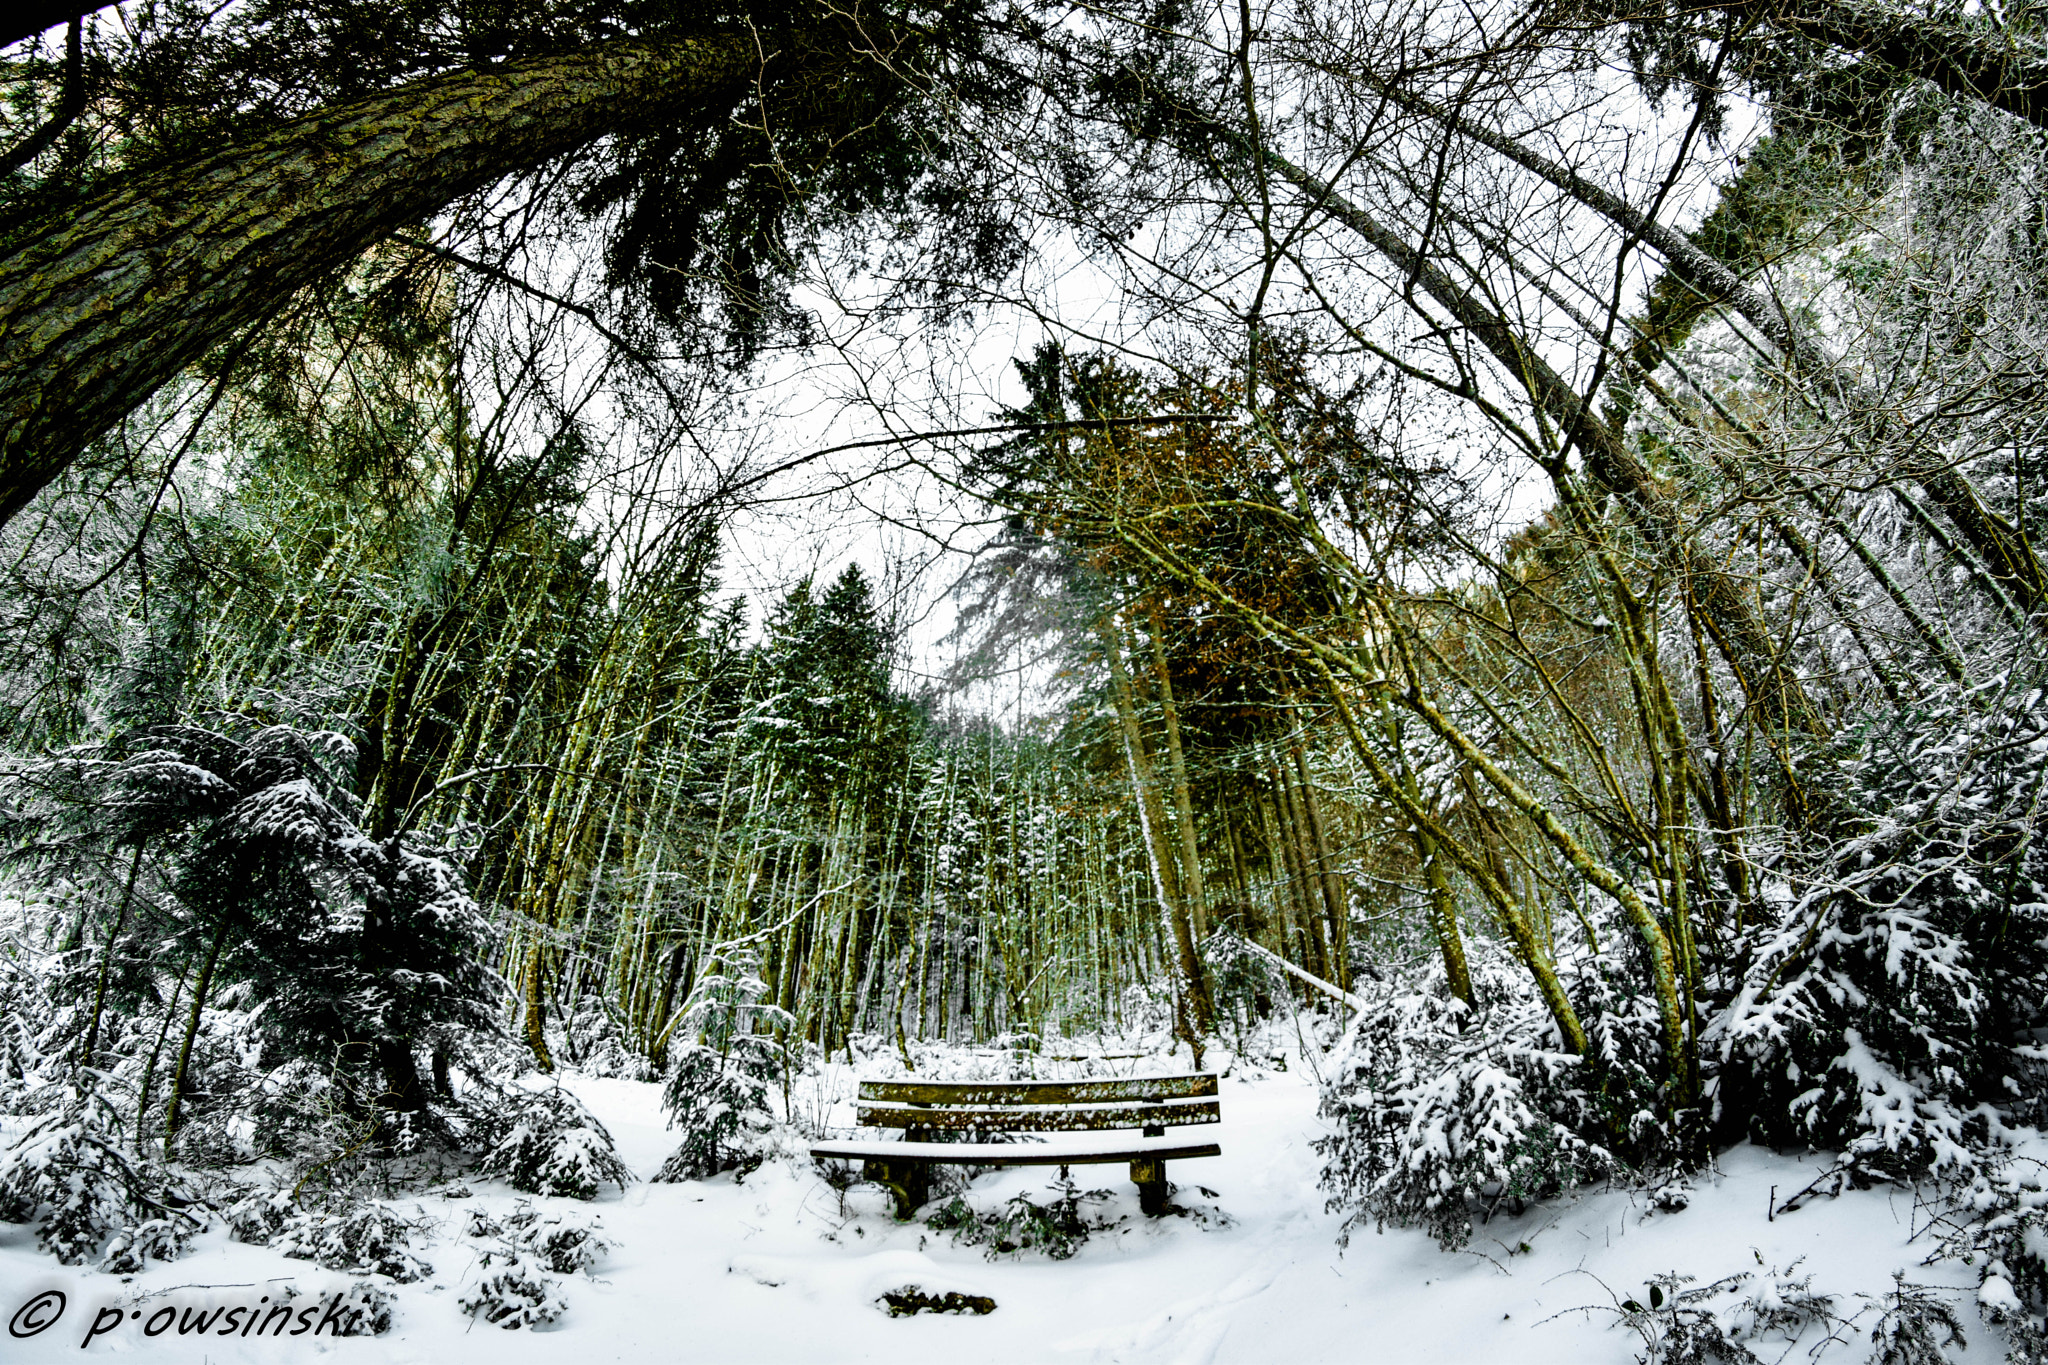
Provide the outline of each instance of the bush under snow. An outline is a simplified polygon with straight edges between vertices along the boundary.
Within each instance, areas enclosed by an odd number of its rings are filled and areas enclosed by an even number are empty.
[[[187,1238],[204,1224],[190,1209],[194,1198],[180,1180],[165,1169],[138,1160],[124,1151],[118,1120],[102,1096],[92,1092],[69,1091],[55,1110],[36,1120],[0,1158],[0,1221],[37,1224],[38,1243],[65,1265],[87,1264],[105,1253],[107,1269],[127,1274],[139,1268],[145,1258],[168,1260],[181,1253]]]
[[[618,1156],[610,1134],[576,1097],[558,1086],[532,1092],[515,1085],[483,1088],[472,1106],[471,1140],[483,1149],[478,1172],[503,1179],[521,1192],[586,1200],[595,1199],[602,1185],[617,1184],[622,1190],[634,1177]]]

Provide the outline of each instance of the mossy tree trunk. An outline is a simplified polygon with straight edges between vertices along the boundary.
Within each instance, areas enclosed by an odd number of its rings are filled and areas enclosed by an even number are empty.
[[[265,321],[289,295],[346,267],[379,239],[506,175],[576,149],[615,129],[715,111],[742,95],[761,58],[753,36],[712,33],[686,41],[609,43],[564,55],[433,77],[305,116],[181,167],[146,174],[68,213],[65,223],[0,263],[0,525],[160,386],[247,327]]]

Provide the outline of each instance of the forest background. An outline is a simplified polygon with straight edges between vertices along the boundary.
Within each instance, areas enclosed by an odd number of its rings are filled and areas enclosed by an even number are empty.
[[[267,1157],[324,1181],[431,1152],[503,1153],[523,1100],[490,1077],[564,1062],[669,1080],[679,1112],[741,1111],[807,1057],[936,1037],[1013,1044],[1168,1020],[1194,1063],[1294,998],[1351,1020],[1328,1093],[1327,1193],[1355,1219],[1421,1223],[1455,1245],[1486,1201],[1540,1197],[1597,1177],[1658,1180],[1738,1138],[1840,1151],[1840,1181],[1935,1181],[1970,1194],[1987,1275],[2013,1287],[2015,1349],[2040,1350],[2042,1173],[2009,1155],[2048,1091],[2048,900],[2038,839],[2048,728],[2040,617],[2048,53],[2031,10],[1927,4],[1149,6],[185,3],[52,11],[8,48],[0,269],[0,451],[6,855],[30,908],[9,931],[3,1109],[39,1117],[0,1170],[0,1207],[70,1259],[173,1253],[189,1216],[162,1182]],[[831,535],[824,508],[892,522],[923,558],[732,593],[720,578],[736,525],[799,544]],[[945,651],[905,648],[941,585],[957,606]],[[1034,695],[1000,721],[947,695]],[[744,1160],[725,1131],[689,1169]]]

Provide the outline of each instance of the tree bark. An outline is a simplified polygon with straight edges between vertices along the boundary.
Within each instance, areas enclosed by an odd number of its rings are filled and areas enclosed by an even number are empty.
[[[522,975],[522,998],[523,1004],[522,1035],[535,1060],[536,1068],[544,1074],[552,1074],[555,1068],[545,1039],[546,1019],[546,996],[543,986],[543,945],[537,936],[528,949]]]
[[[1137,791],[1145,837],[1163,913],[1169,921],[1192,1029],[1197,1036],[1188,1040],[1195,1050],[1201,1049],[1200,1037],[1214,1033],[1214,1012],[1179,880],[1174,872],[1174,852],[1166,837],[1164,804],[1159,795],[1156,776],[1145,750],[1113,617],[1105,616],[1100,624],[1100,632],[1111,669],[1115,699],[1134,787]]]
[[[1287,840],[1287,847],[1305,963],[1312,972],[1327,979],[1334,978],[1334,972],[1327,936],[1327,918],[1316,909],[1322,895],[1320,878],[1313,865],[1304,816],[1301,812],[1299,794],[1284,762],[1276,757],[1272,778]]]
[[[95,1065],[98,1038],[114,956],[120,936],[125,929],[146,841],[138,837],[113,926],[108,935],[98,974],[91,1015],[79,1056],[80,1069],[88,1069]]]
[[[187,982],[187,974],[178,976],[171,999],[166,1006],[158,1037],[143,1068],[136,1118],[135,1147],[140,1155],[145,1139],[143,1135],[148,1116],[156,1069],[166,1042]]]
[[[223,917],[210,944],[194,988],[190,1011],[173,1075],[171,1093],[167,1108],[164,1145],[166,1155],[170,1154],[175,1135],[182,1121],[182,1109],[191,1056],[216,965],[229,929],[229,921]]]
[[[0,155],[0,174],[9,174],[30,163],[53,145],[84,111],[88,100],[83,68],[83,25],[81,19],[73,18],[70,23],[66,41],[66,54],[63,83],[56,107],[42,124]]]
[[[1276,779],[1269,770],[1265,777],[1271,792],[1260,792],[1259,811],[1267,844],[1269,881],[1277,926],[1278,952],[1299,964],[1309,965],[1308,944],[1302,940],[1297,930],[1293,882],[1294,876],[1287,835],[1279,807],[1280,797]]]
[[[1296,738],[1289,745],[1315,867],[1315,881],[1321,892],[1328,924],[1330,978],[1342,991],[1351,989],[1351,975],[1348,957],[1348,896],[1341,877],[1335,869],[1324,824],[1311,787],[1305,752]]]
[[[386,1037],[376,1043],[378,1063],[384,1078],[384,1091],[378,1098],[381,1106],[390,1111],[411,1113],[426,1110],[428,1094],[418,1072],[417,1061],[411,1046],[404,1040]]]
[[[1208,936],[1206,880],[1202,869],[1178,714],[1163,642],[1164,621],[1156,605],[1151,609],[1152,643],[1155,671],[1159,683],[1161,704],[1180,835],[1183,886],[1194,935],[1198,942]]]
[[[0,526],[93,441],[110,430],[161,385],[248,325],[260,322],[287,296],[347,266],[379,238],[511,173],[581,147],[609,131],[695,112],[711,113],[741,90],[761,59],[753,37],[734,32],[664,43],[617,42],[557,57],[433,77],[304,117],[185,166],[142,176],[69,214],[65,225],[0,263]]]
[[[1432,835],[1417,824],[1410,833],[1426,885],[1431,919],[1446,972],[1446,981],[1453,995],[1469,1007],[1475,1003],[1468,962],[1464,949],[1455,893],[1444,865],[1445,856]]]

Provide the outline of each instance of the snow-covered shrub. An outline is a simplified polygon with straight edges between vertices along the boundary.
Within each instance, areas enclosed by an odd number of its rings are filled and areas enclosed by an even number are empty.
[[[292,1161],[319,1161],[331,1158],[337,1151],[361,1145],[365,1118],[348,1114],[345,1094],[335,1082],[333,1069],[301,1058],[280,1064],[255,1080],[240,1107],[250,1123],[252,1149],[261,1156]]]
[[[150,1260],[171,1261],[183,1254],[195,1226],[189,1218],[175,1215],[151,1219],[123,1230],[115,1235],[102,1256],[100,1268],[110,1274],[129,1275],[141,1272]]]
[[[1894,1274],[1895,1288],[1875,1301],[1881,1312],[1869,1335],[1875,1349],[1870,1359],[1872,1365],[1948,1365],[1945,1346],[1964,1348],[1968,1345],[1953,1304],[1933,1287],[1909,1283],[1901,1274]]]
[[[505,1247],[484,1253],[480,1265],[482,1273],[478,1281],[457,1299],[461,1310],[488,1323],[510,1330],[540,1326],[557,1320],[567,1307],[555,1278],[542,1269],[529,1254]]]
[[[220,1211],[236,1240],[250,1245],[267,1246],[282,1234],[300,1212],[289,1191],[245,1188]]]
[[[672,1050],[671,1070],[663,1096],[670,1126],[683,1130],[684,1140],[653,1178],[664,1182],[703,1179],[731,1169],[747,1175],[768,1158],[775,1122],[770,1103],[771,1090],[787,1085],[791,1058],[770,1029],[794,1024],[784,1011],[763,1002],[768,988],[759,975],[757,953],[748,948],[724,950],[710,959],[710,969],[695,984],[682,1014],[683,1030],[695,1038]]]
[[[612,1248],[600,1232],[601,1224],[595,1218],[587,1220],[565,1213],[544,1213],[523,1202],[500,1222],[480,1209],[472,1211],[468,1236],[475,1238],[498,1238],[512,1249],[532,1255],[546,1270],[563,1275],[590,1272]]]
[[[1968,1186],[1952,1190],[1934,1224],[1942,1233],[1936,1249],[1940,1256],[1977,1267],[1979,1280],[1978,1301],[1984,1319],[2007,1334],[2014,1361],[2030,1362],[2048,1355],[2048,1341],[2043,1332],[2044,1312],[2048,1312],[2048,1165],[2031,1158],[2009,1158],[1992,1163],[1987,1161]]]
[[[1614,1163],[1606,1148],[1581,1135],[1601,1126],[1586,1061],[1561,1051],[1546,1012],[1520,975],[1488,953],[1474,952],[1473,973],[1483,1004],[1474,1012],[1439,988],[1375,985],[1326,1079],[1322,1109],[1337,1130],[1316,1144],[1327,1161],[1321,1177],[1331,1210],[1346,1214],[1345,1233],[1363,1223],[1423,1226],[1448,1248],[1469,1239],[1473,1209],[1546,1197],[1609,1171]]]
[[[2005,1320],[2000,1323],[2007,1335],[2008,1348],[2005,1359],[2007,1365],[2048,1365],[2048,1324],[2036,1316]]]
[[[448,1120],[435,1111],[392,1112],[365,1105],[345,1074],[306,1061],[294,1059],[259,1077],[238,1097],[232,1111],[247,1134],[246,1145],[254,1155],[282,1160],[302,1201],[310,1205],[351,1205],[367,1198],[383,1197],[442,1177],[461,1157],[453,1148],[453,1134]]]
[[[183,1248],[185,1238],[203,1225],[188,1208],[194,1201],[182,1182],[163,1168],[142,1163],[125,1152],[117,1117],[98,1093],[71,1090],[60,1107],[35,1121],[0,1158],[0,1221],[38,1224],[38,1243],[65,1265],[90,1263],[116,1238],[123,1265],[143,1255],[174,1256]]]
[[[52,997],[50,977],[27,952],[18,951],[0,955],[0,1113],[23,1115],[44,1113],[58,1100],[60,1091],[48,1083],[45,1073],[53,1046],[72,1036],[57,1021],[61,1009]],[[12,912],[0,920],[0,932],[22,945],[39,917],[46,922],[50,907],[0,900],[0,908]]]
[[[628,1044],[614,1006],[607,996],[589,995],[582,997],[558,1030],[550,1031],[549,1048],[581,1074],[608,1078],[617,1077],[641,1082],[660,1079],[658,1068],[645,1054]]]
[[[355,1281],[341,1295],[341,1302],[333,1316],[334,1328],[340,1336],[369,1336],[382,1335],[390,1330],[393,1320],[393,1296],[387,1289],[371,1281]],[[327,1320],[323,1310],[322,1321]]]
[[[430,1276],[433,1267],[411,1253],[408,1242],[416,1227],[382,1205],[367,1203],[345,1214],[306,1212],[288,1218],[272,1240],[272,1246],[286,1257],[313,1261],[325,1268],[355,1274],[380,1274],[403,1284]]]
[[[220,1173],[258,1158],[245,1112],[257,1074],[246,1062],[256,1051],[249,1011],[232,1007],[243,1002],[238,987],[214,993],[215,1005],[205,1011],[188,1063],[177,1128],[169,1156],[181,1165]]]
[[[1910,1178],[1932,1171],[1967,1179],[2006,1124],[2038,1124],[2048,1112],[2048,1055],[2034,1039],[2048,1019],[2048,843],[2036,837],[2042,780],[2048,772],[2048,710],[2038,689],[1993,703],[1980,696],[1940,695],[1921,709],[1890,715],[1854,740],[1836,766],[1849,787],[1835,796],[1836,808],[1857,813],[1849,834],[1780,884],[1784,895],[1748,945],[1746,969],[1704,1039],[1722,1112],[1761,1142],[1845,1150],[1862,1176]]]
[[[85,864],[139,847],[133,867],[149,866],[167,894],[118,898],[99,915],[111,930],[129,912],[147,920],[154,941],[147,960],[189,973],[203,963],[220,1001],[233,994],[271,1066],[298,1058],[330,1071],[348,1092],[347,1108],[419,1114],[429,1098],[418,1077],[413,1044],[436,1028],[495,1029],[491,981],[481,962],[489,927],[449,856],[410,835],[372,840],[361,827],[363,808],[354,788],[354,744],[337,732],[223,713],[196,723],[150,723],[40,759],[19,777],[26,797],[18,832]],[[248,1076],[229,1084],[187,1073],[179,1115],[188,1121],[232,1101]],[[212,1156],[240,1155],[216,1141]]]
[[[1122,1019],[1128,1032],[1135,1035],[1158,1037],[1170,1035],[1175,1026],[1174,994],[1169,983],[1154,981],[1139,981],[1126,986],[1120,994],[1117,1016]]]
[[[558,1086],[536,1091],[516,1085],[478,1087],[464,1107],[471,1118],[470,1140],[483,1151],[477,1169],[480,1174],[499,1177],[523,1192],[587,1200],[594,1199],[604,1184],[616,1184],[622,1189],[634,1177],[617,1155],[611,1135],[574,1095]]]
[[[982,1246],[991,1261],[1000,1255],[1036,1251],[1055,1261],[1073,1257],[1100,1223],[1085,1216],[1081,1207],[1084,1201],[1104,1201],[1111,1197],[1106,1190],[1081,1192],[1070,1179],[1055,1184],[1052,1199],[1042,1204],[1021,1193],[993,1211],[979,1211],[957,1194],[925,1218],[929,1228],[950,1233],[957,1243]]]
[[[672,1127],[681,1128],[684,1138],[653,1178],[662,1182],[704,1179],[732,1169],[744,1176],[760,1166],[769,1154],[775,1124],[770,1106],[770,1091],[784,1072],[784,1052],[771,1036],[742,1035],[731,1039],[724,1051],[696,1043],[675,1050],[673,1069],[663,1096]]]
[[[1643,1295],[1622,1300],[1616,1310],[1622,1323],[1644,1342],[1643,1365],[1760,1365],[1760,1357],[1730,1335],[1709,1301],[1729,1290],[1744,1277],[1735,1277],[1697,1288],[1687,1288],[1693,1277],[1666,1273],[1652,1278]]]
[[[792,1058],[770,1029],[792,1029],[796,1019],[764,1001],[769,987],[760,976],[760,957],[754,948],[720,948],[692,988],[682,1014],[682,1036],[691,1040],[674,1049],[662,1102],[668,1111],[668,1126],[682,1130],[682,1142],[652,1178],[658,1181],[701,1181],[727,1170],[750,1176],[769,1157],[776,1122],[768,1096],[788,1084]]]
[[[1823,1343],[1839,1340],[1848,1323],[1835,1310],[1835,1298],[1812,1290],[1811,1276],[1792,1278],[1798,1262],[1787,1270],[1773,1270],[1761,1277],[1750,1272],[1735,1273],[1705,1285],[1696,1285],[1694,1277],[1671,1272],[1654,1275],[1640,1291],[1617,1292],[1609,1288],[1610,1303],[1577,1310],[1611,1315],[1643,1343],[1637,1359],[1645,1365],[1757,1365],[1764,1359],[1780,1359],[1810,1328],[1823,1328]],[[1770,1343],[1764,1353],[1752,1348]]]
[[[1794,1278],[1799,1260],[1783,1271],[1775,1269],[1722,1315],[1732,1338],[1750,1342],[1775,1337],[1791,1343],[1814,1325],[1831,1325],[1840,1321],[1834,1296],[1813,1290],[1811,1274]],[[1752,1277],[1745,1273],[1732,1279],[1746,1284]]]
[[[1228,926],[1219,926],[1201,945],[1212,1003],[1218,1020],[1227,1022],[1231,1031],[1233,1052],[1245,1053],[1247,1035],[1272,1011],[1275,995],[1288,989],[1276,980],[1277,969],[1251,948],[1247,940]]]

